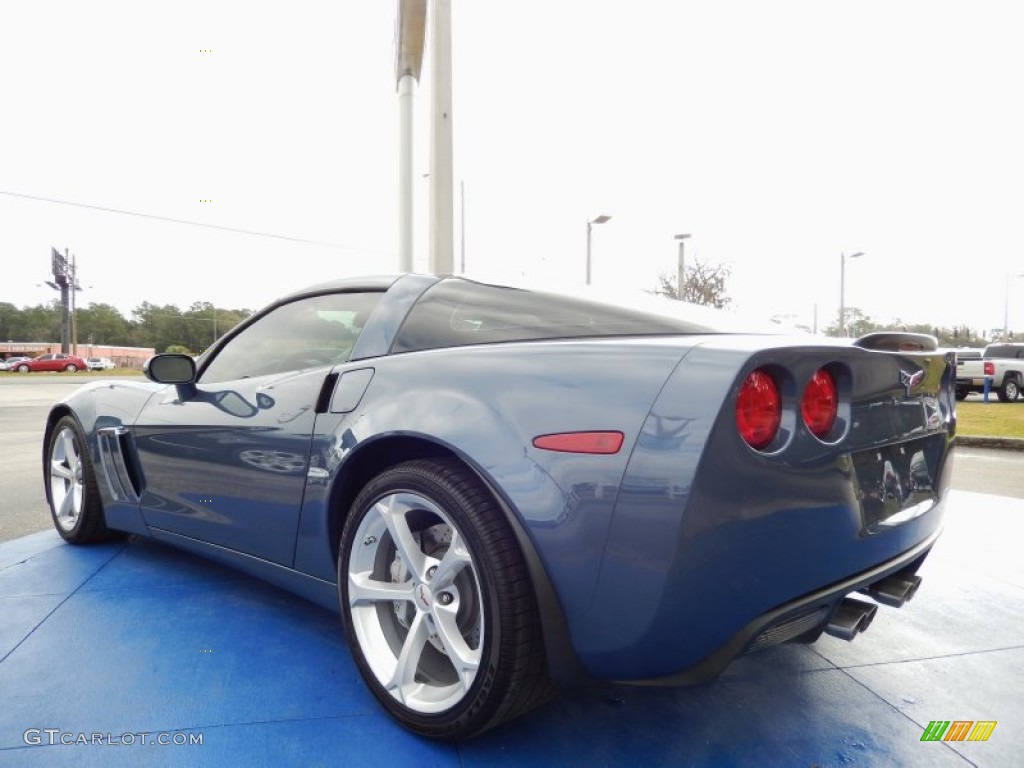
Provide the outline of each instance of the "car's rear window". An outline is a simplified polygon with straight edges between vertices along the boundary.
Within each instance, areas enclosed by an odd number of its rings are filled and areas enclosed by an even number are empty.
[[[617,306],[578,298],[460,280],[449,280],[438,283],[428,290],[411,311],[399,331],[392,348],[393,353],[486,343],[569,338],[705,333],[721,331],[704,324],[636,308]]]

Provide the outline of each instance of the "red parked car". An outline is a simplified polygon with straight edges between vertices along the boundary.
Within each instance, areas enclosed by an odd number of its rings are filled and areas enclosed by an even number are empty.
[[[86,361],[78,356],[60,353],[42,355],[32,359],[22,360],[11,366],[11,370],[22,373],[42,371],[63,371],[74,372],[80,370],[87,370]]]

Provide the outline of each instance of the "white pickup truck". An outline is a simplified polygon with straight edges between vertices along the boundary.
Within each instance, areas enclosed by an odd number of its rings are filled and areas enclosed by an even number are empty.
[[[986,376],[990,379],[989,390],[996,392],[1001,402],[1012,402],[1017,400],[1024,385],[1024,343],[995,343],[986,347],[980,358],[971,358],[958,351],[957,356],[956,398],[963,399],[971,392],[983,392]]]

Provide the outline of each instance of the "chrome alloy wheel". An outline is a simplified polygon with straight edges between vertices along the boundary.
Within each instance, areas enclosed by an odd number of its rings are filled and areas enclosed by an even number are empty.
[[[75,526],[83,510],[84,494],[84,470],[79,440],[72,428],[65,426],[60,430],[51,443],[49,470],[50,490],[55,519],[59,527],[65,531],[71,531]]]
[[[395,492],[381,497],[366,511],[352,540],[348,569],[348,598],[352,628],[368,666],[382,687],[398,702],[417,713],[428,714],[446,711],[465,698],[479,673],[484,637],[483,599],[476,566],[461,533],[437,504],[416,492]]]

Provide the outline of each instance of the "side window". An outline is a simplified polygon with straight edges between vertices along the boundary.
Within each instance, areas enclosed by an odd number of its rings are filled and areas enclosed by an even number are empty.
[[[391,351],[398,353],[438,348],[501,342],[567,338],[708,332],[709,327],[653,313],[571,298],[459,280],[446,280],[431,287],[415,305],[399,331]]]
[[[296,300],[276,308],[244,329],[224,346],[202,371],[200,383],[213,383],[280,373],[312,367],[336,365],[347,360],[363,326],[382,293],[335,293]]]

